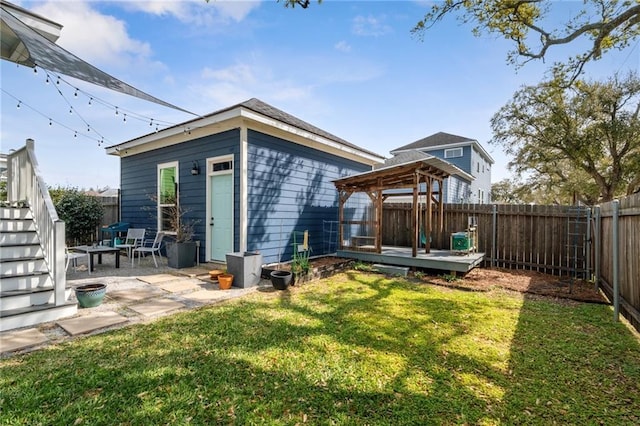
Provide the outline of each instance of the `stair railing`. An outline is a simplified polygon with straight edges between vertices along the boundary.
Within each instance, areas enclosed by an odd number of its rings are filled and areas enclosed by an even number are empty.
[[[56,306],[66,303],[65,291],[66,283],[65,260],[65,224],[58,216],[46,185],[41,175],[35,155],[34,141],[28,138],[24,147],[8,154],[7,171],[8,175],[7,188],[8,203],[19,204],[26,202],[33,216],[36,230],[54,288],[54,302]]]

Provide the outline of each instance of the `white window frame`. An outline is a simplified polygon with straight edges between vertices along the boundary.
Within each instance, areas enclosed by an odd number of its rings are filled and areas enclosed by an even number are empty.
[[[172,207],[176,209],[177,213],[179,206],[179,161],[173,161],[173,162],[161,163],[157,165],[157,192],[156,196],[157,210],[157,228],[158,232],[163,232],[170,235],[176,235],[176,230],[172,229],[163,229],[162,213],[162,208]],[[161,184],[161,170],[170,168],[175,168],[175,203],[167,204],[162,204],[163,198],[160,193],[162,185]]]
[[[463,148],[461,147],[456,147],[458,148],[453,148],[445,149],[444,152],[444,157],[445,159],[452,158],[458,158],[463,156]]]

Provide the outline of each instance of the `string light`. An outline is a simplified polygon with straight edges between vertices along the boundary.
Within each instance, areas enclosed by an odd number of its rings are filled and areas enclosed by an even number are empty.
[[[46,79],[45,83],[48,85],[50,82],[48,73]]]
[[[0,87],[0,91],[4,94],[14,99],[18,108],[19,108],[23,105],[34,112],[41,116],[49,122],[49,126],[53,126],[55,124],[68,130],[73,133],[75,139],[77,138],[78,130],[72,128],[46,115],[40,111],[28,104],[19,99],[4,89],[5,88]],[[85,137],[100,142],[101,144],[105,141],[104,137],[98,132],[94,130],[95,136],[88,135],[81,133],[79,134]],[[90,132],[91,128],[90,124],[85,121],[85,123],[87,126],[87,131]],[[78,113],[77,115],[82,119],[81,115]],[[76,113],[78,112],[76,109]]]
[[[115,108],[115,115],[118,115],[119,114],[117,105]]]
[[[92,96],[89,100],[88,105],[91,106],[92,104],[93,99]]]
[[[123,119],[123,122],[126,123],[127,119],[126,118],[127,116],[125,112]]]
[[[78,90],[80,89],[76,88],[75,90],[74,97],[76,97],[77,99],[78,95]]]
[[[60,77],[58,76],[57,78],[56,85],[59,85],[60,83]]]

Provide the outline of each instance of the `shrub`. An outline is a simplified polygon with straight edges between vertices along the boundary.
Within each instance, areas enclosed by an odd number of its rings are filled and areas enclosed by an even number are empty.
[[[85,243],[90,243],[94,240],[96,229],[99,225],[102,219],[104,212],[104,207],[96,197],[84,194],[75,188],[56,188],[50,190],[50,194],[59,217],[65,222],[66,230],[66,244],[73,245]]]

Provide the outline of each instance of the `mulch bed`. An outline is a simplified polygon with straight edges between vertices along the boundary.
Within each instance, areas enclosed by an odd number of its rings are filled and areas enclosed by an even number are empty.
[[[575,280],[572,284],[568,278],[549,275],[534,271],[475,268],[459,279],[449,281],[441,276],[432,276],[422,277],[423,280],[432,284],[475,291],[488,291],[494,288],[502,288],[523,293],[575,300],[583,302],[609,304],[608,300],[603,296],[601,292],[596,290],[594,284],[581,280]]]
[[[415,278],[427,283],[447,287],[475,291],[489,291],[496,288],[500,288],[523,293],[584,302],[608,304],[610,303],[601,292],[594,289],[594,284],[581,280],[575,280],[572,284],[567,277],[554,276],[534,271],[499,269],[475,268],[464,276],[453,280],[446,280],[444,275],[430,274],[414,274]],[[298,284],[320,278],[324,278],[351,268],[354,263],[353,260],[330,256],[309,259],[313,269],[311,275]],[[281,264],[279,269],[290,270],[290,264]]]

